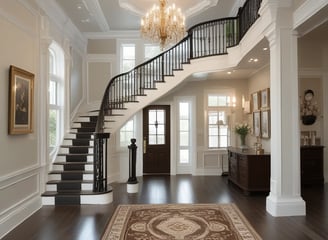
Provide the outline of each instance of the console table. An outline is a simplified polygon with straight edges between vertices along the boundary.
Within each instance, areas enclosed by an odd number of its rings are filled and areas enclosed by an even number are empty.
[[[267,153],[263,154],[257,155],[255,151],[251,149],[243,152],[240,148],[233,148],[228,148],[229,170],[229,181],[233,183],[239,187],[243,190],[246,195],[252,192],[270,192],[270,154]]]
[[[323,169],[323,146],[302,146],[301,149],[301,183],[302,185],[323,184],[324,182]]]

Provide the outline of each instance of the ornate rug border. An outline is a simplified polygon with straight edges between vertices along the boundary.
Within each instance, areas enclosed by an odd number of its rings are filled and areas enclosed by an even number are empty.
[[[178,204],[173,203],[171,204],[121,204],[116,207],[115,211],[106,227],[102,236],[100,240],[116,239],[121,239],[121,234],[119,238],[108,238],[109,232],[114,232],[121,233],[125,228],[127,221],[124,221],[129,218],[132,212],[131,210],[137,209],[148,208],[157,208],[162,207],[170,208],[178,206],[182,208],[195,207],[219,207],[224,210],[224,214],[228,216],[229,221],[231,225],[235,226],[237,228],[236,224],[234,223],[232,218],[227,212],[231,207],[241,220],[244,226],[246,226],[248,231],[253,235],[255,240],[260,240],[262,239],[258,234],[253,227],[249,222],[235,203],[200,203],[190,204],[186,203]],[[124,222],[113,228],[114,223],[120,222]],[[124,214],[118,217],[119,213]]]

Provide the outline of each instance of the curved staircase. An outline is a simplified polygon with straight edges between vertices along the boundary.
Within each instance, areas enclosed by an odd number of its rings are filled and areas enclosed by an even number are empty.
[[[235,67],[238,63],[233,56],[228,54],[228,49],[238,45],[242,38],[259,17],[258,13],[262,0],[247,0],[236,17],[214,20],[199,24],[189,29],[187,36],[176,45],[128,72],[118,75],[111,79],[105,91],[99,111],[92,112],[90,115],[99,114],[95,116],[80,116],[72,126],[72,132],[67,136],[53,165],[53,169],[49,174],[49,180],[47,184],[47,190],[42,196],[43,204],[105,204],[112,201],[112,189],[107,184],[107,141],[110,132],[115,132],[135,113],[151,103],[178,85],[193,72],[220,70],[224,67]]]

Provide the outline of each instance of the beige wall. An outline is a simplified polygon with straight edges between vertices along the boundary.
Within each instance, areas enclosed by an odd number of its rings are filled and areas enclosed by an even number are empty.
[[[78,52],[73,49],[71,55],[73,64],[72,65],[70,83],[70,108],[71,114],[79,105],[79,104],[83,98],[83,58]]]
[[[88,40],[87,53],[90,54],[116,54],[116,39],[90,39]]]
[[[108,83],[109,82],[112,70],[111,63],[105,62],[89,62],[88,65],[88,101],[90,102],[94,102],[101,101]]]
[[[251,99],[251,94],[262,90],[268,88],[270,88],[270,70],[269,66],[265,66],[267,67],[262,68],[248,79],[248,89],[249,93],[247,101]],[[263,147],[265,151],[270,152],[271,148],[270,145],[270,138],[268,139],[261,139],[262,147]],[[248,137],[248,145],[253,148],[256,141],[255,135],[254,137],[251,133]],[[251,113],[249,114],[248,115],[248,121],[250,125],[253,129],[253,114]]]
[[[14,224],[21,221],[27,216],[41,206],[40,197],[40,170],[41,164],[38,158],[38,143],[39,130],[38,126],[39,98],[39,88],[41,79],[39,77],[39,47],[38,16],[35,15],[17,1],[1,1],[0,22],[0,29],[2,37],[0,47],[0,107],[1,111],[0,118],[0,150],[1,154],[0,161],[0,228],[0,237],[12,228]],[[14,65],[35,74],[34,102],[33,125],[34,130],[32,134],[18,135],[8,135],[7,131],[8,119],[8,109],[9,65]]]

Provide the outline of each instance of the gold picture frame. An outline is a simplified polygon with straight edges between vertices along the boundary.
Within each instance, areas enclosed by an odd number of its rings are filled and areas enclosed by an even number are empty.
[[[270,88],[266,88],[266,89],[261,90],[261,109],[265,109],[270,108]]]
[[[258,91],[259,92],[255,92],[251,94],[251,104],[252,112],[256,112],[256,111],[260,110],[261,103],[260,92]]]
[[[261,137],[261,112],[259,111],[255,111],[257,112],[253,112],[253,135],[256,137]]]
[[[262,138],[270,138],[270,130],[271,132],[270,125],[270,110],[262,110],[261,113],[261,132]]]
[[[33,132],[33,127],[34,91],[34,74],[12,65],[11,64],[9,72],[9,113],[8,130],[8,134],[27,134]]]

